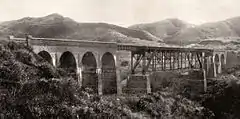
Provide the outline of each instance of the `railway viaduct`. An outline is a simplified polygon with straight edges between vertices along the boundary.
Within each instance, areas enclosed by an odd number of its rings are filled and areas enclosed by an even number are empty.
[[[102,42],[78,40],[63,39],[45,38],[35,38],[28,36],[25,38],[16,38],[10,35],[9,40],[20,42],[26,42],[32,46],[34,51],[54,66],[66,69],[69,72],[75,75],[78,82],[80,86],[85,87],[90,87],[94,89],[99,95],[106,94],[115,94],[113,93],[122,94],[121,79],[120,62],[118,52],[123,50],[131,52],[131,75],[140,74],[146,76],[151,72],[171,70],[185,70],[183,69],[192,70],[197,69],[203,72],[204,87],[207,87],[207,78],[212,77],[216,77],[220,72],[221,74],[223,68],[226,63],[226,51],[218,51],[211,49],[196,49],[190,48],[168,47],[141,46],[135,45],[125,44],[121,44],[113,42]],[[146,78],[147,82],[147,92],[151,92],[150,82],[148,78]]]

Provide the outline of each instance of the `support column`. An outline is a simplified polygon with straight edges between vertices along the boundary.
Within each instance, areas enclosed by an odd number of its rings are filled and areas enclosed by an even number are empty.
[[[57,53],[50,53],[50,54],[52,58],[52,62],[54,67],[57,67],[58,61],[57,63],[58,60]]]
[[[132,51],[131,52],[131,65],[130,63],[131,67],[130,65],[131,69],[130,72],[131,70],[131,74],[133,74],[133,63],[134,57],[133,59],[134,55]]]
[[[167,70],[168,69],[167,65],[168,61],[168,52],[165,52],[164,63],[164,69]]]
[[[224,56],[224,64],[226,67],[227,61],[227,51],[225,51]]]
[[[161,66],[162,64],[162,70],[165,70],[165,54],[162,50],[162,55],[161,64],[162,62]]]
[[[146,63],[147,59],[145,51],[143,54],[142,65],[142,74],[145,75],[146,73]]]
[[[169,55],[169,59],[170,57],[169,62],[170,70],[174,69],[172,67],[172,52],[170,50]]]
[[[189,68],[188,67],[188,63],[187,56],[188,55],[186,51],[185,53],[185,69]]]
[[[206,76],[205,63],[205,54],[206,53],[202,52],[202,68],[204,81],[204,92],[207,92],[207,80]]]
[[[157,55],[156,51],[153,52],[152,63],[152,71],[155,72],[156,70],[156,53]]]
[[[182,52],[180,52],[181,59],[180,57],[181,61],[181,66],[180,64],[182,70],[183,67],[183,60],[182,62],[183,58],[182,60],[183,56],[182,58]]]
[[[98,75],[98,94],[101,95],[103,94],[102,87],[103,89],[102,84],[102,71],[101,67],[98,66],[96,70],[96,71]]]
[[[173,68],[175,71],[176,67],[176,52],[173,52]]]
[[[54,67],[58,67],[60,64],[60,58],[62,54],[61,52],[53,52],[51,53],[50,51],[50,54],[52,58],[53,65]]]
[[[180,60],[180,56],[179,58],[180,55],[179,54],[181,53],[177,52],[177,60],[178,64],[177,62],[178,66],[178,69],[180,69],[180,62],[179,64]]]
[[[147,93],[151,93],[151,81],[149,75],[144,75],[146,76],[147,84]]]
[[[102,73],[102,68],[101,55],[98,54],[98,56],[96,60],[97,60],[96,63],[97,61],[97,65],[96,72],[98,76],[98,84],[97,82],[98,86],[98,93],[99,95],[103,95],[103,88]]]
[[[207,71],[205,72],[207,72],[207,76],[211,76],[209,74],[209,70],[211,62],[211,57],[207,57],[207,62],[206,60],[207,64],[207,69],[206,67]]]
[[[118,54],[116,54],[116,62],[115,60],[116,64],[116,76],[117,90],[117,94],[120,95],[122,94],[122,90],[121,81],[121,77],[120,64],[120,59]]]
[[[80,87],[82,87],[82,68],[83,67],[79,66],[78,65],[77,70],[78,82]]]
[[[185,70],[187,66],[186,63],[186,52],[184,52],[184,58],[183,56],[184,60],[184,68]]]
[[[81,59],[79,54],[74,54],[74,56],[76,60],[76,69],[77,81],[80,87],[82,86],[82,65],[80,61],[80,59]]]
[[[221,60],[221,56],[219,56],[218,68],[218,72],[219,74],[222,73],[222,67]]]
[[[198,67],[197,62],[198,64],[197,59],[197,55],[198,55],[196,51],[194,59],[195,64],[195,68],[198,69]]]
[[[217,77],[217,72],[216,71],[217,69],[216,68],[215,55],[214,55],[212,59],[213,61],[212,60],[213,64],[214,76],[215,77]]]
[[[191,53],[191,69],[194,69],[194,55],[195,54]]]

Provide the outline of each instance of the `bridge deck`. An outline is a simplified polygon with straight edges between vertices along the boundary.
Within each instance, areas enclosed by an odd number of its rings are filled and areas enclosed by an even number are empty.
[[[126,43],[108,42],[94,41],[84,40],[66,39],[48,38],[34,38],[30,37],[32,43],[33,42],[35,44],[45,42],[47,41],[52,42],[58,41],[60,42],[69,43],[69,45],[73,44],[74,45],[78,45],[82,43],[83,44],[98,44],[112,46],[116,46],[117,48],[117,50],[137,51],[145,51],[143,50],[152,51],[163,51],[161,50],[167,51],[171,51],[188,52],[203,52],[210,53],[216,51],[213,49],[195,48],[189,48],[177,46],[169,46],[147,45],[149,44],[144,45],[132,44]],[[19,42],[19,41],[21,42],[26,41],[26,38],[18,38],[12,37],[11,40]],[[52,45],[50,44],[52,43],[48,44],[46,45]]]

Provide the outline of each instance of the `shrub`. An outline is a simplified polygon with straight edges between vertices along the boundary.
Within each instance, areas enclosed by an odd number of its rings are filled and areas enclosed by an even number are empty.
[[[170,118],[174,119],[185,118],[212,118],[213,116],[211,112],[207,111],[206,110],[205,108],[201,106],[197,103],[189,100],[179,95],[176,95],[172,93],[164,92],[157,92],[152,94],[144,95],[140,96],[138,99],[130,100],[128,100],[132,102],[126,104],[131,104],[128,106],[133,107],[132,109],[138,112],[146,112],[151,115],[151,118],[159,118],[163,119]]]
[[[53,78],[59,78],[60,77],[57,71],[52,65],[47,62],[45,62],[37,64],[37,68],[39,69],[39,73],[37,74],[41,77],[39,78],[48,78],[46,79]]]
[[[216,116],[216,118],[220,119],[231,118],[231,119],[240,118],[240,90],[239,79],[238,79],[232,75],[227,75],[225,76],[219,77],[219,79],[217,80],[209,80],[208,87],[208,92],[205,94],[201,95],[202,99],[202,105],[209,109],[213,111]]]

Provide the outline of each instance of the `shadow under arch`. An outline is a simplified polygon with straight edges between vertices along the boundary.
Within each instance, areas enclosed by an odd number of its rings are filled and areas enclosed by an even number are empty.
[[[103,84],[103,94],[116,94],[117,92],[117,87],[116,74],[116,70],[114,57],[110,52],[106,52],[102,57],[101,62],[102,60],[102,76],[101,76]]]
[[[52,57],[51,57],[50,53],[49,53],[46,51],[41,51],[37,54],[40,56],[45,60],[48,62],[53,65]]]
[[[221,68],[223,72],[225,69],[225,57],[223,53],[221,56]]]
[[[82,62],[82,87],[87,88],[85,87],[92,88],[95,93],[99,92],[98,91],[98,75],[96,71],[97,67],[97,64],[96,59],[93,53],[91,52],[87,52],[83,55]]]
[[[67,75],[72,77],[76,79],[77,78],[76,73],[77,66],[76,65],[76,60],[74,56],[71,52],[67,51],[63,53],[60,58],[60,63],[59,68],[61,68],[65,70],[68,74]]]

